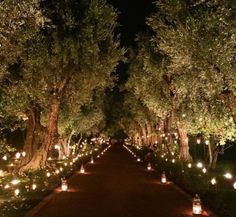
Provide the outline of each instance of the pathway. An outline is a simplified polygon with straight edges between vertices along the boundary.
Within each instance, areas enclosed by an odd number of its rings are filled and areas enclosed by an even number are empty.
[[[172,184],[166,185],[160,185],[157,173],[148,171],[140,164],[121,146],[114,146],[107,151],[100,159],[95,159],[95,164],[89,164],[85,166],[87,173],[83,175],[77,174],[72,177],[69,182],[70,192],[61,192],[54,195],[52,199],[43,206],[34,217],[191,217],[191,202],[188,197]]]

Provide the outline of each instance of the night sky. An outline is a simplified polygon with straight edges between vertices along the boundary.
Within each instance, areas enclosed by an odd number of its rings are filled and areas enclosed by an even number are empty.
[[[119,22],[121,26],[118,30],[121,34],[121,39],[122,45],[127,46],[125,47],[131,46],[135,45],[134,44],[135,35],[139,32],[145,31],[145,21],[146,17],[148,17],[153,10],[154,9],[154,5],[152,0],[108,0],[108,2],[114,6],[119,12]]]
[[[147,16],[148,17],[154,9],[155,8],[154,4],[152,0],[108,0],[108,3],[112,4],[119,12],[119,16],[118,21],[120,25],[120,27],[116,30],[117,32],[116,33],[121,35],[121,45],[127,48],[131,47],[135,47],[135,42],[136,34],[140,32],[145,32],[146,28],[145,22]],[[128,68],[128,64],[121,63],[118,67],[117,72],[119,78],[118,85],[124,84],[128,77],[127,72]],[[116,91],[115,95],[120,94]]]

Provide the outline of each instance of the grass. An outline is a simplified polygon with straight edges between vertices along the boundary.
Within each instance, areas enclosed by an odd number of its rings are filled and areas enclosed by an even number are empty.
[[[76,171],[80,168],[81,164],[89,161],[92,155],[99,153],[107,145],[103,144],[96,153],[89,155],[81,157],[72,165],[69,164],[69,160],[71,163],[71,160],[66,159],[62,161],[50,161],[50,167],[40,170],[22,175],[9,174],[6,176],[0,178],[0,217],[21,217],[25,215],[27,211],[34,207],[37,204],[46,196],[52,192],[55,188],[59,186],[61,182],[61,178],[64,177],[67,179]],[[16,178],[21,181],[16,185],[12,185],[11,181]],[[17,196],[14,195],[14,191],[17,187],[20,191],[20,194]],[[55,173],[56,169],[61,167],[64,169],[58,174]],[[46,171],[49,171],[52,175],[49,177],[46,176]],[[32,184],[36,184],[37,187],[34,191],[32,188]],[[5,189],[5,187],[8,183],[9,188]],[[63,165],[67,162],[67,166]]]

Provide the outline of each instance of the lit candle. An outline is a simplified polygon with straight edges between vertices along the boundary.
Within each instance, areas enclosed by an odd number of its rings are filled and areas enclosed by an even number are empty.
[[[85,170],[83,164],[82,164],[80,168],[80,173],[83,174],[85,173]]]
[[[201,201],[198,195],[199,194],[196,194],[193,200],[193,210],[192,210],[194,215],[201,215],[202,214],[202,210]]]
[[[148,163],[147,167],[147,171],[148,169],[150,171],[152,168],[151,163]]]
[[[61,190],[64,191],[68,191],[68,187],[67,180],[64,178],[62,178],[61,181]]]
[[[162,184],[166,184],[167,181],[166,176],[164,170],[161,176],[161,182]]]

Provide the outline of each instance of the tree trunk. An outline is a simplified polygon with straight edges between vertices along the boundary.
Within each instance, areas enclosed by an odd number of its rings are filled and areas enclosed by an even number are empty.
[[[26,154],[26,156],[21,158],[21,159],[17,168],[17,170],[20,170],[20,168],[26,165],[32,158],[36,151],[40,146],[42,142],[42,138],[43,130],[42,126],[40,122],[40,110],[39,106],[36,105],[29,109],[26,114],[28,118],[27,124],[26,135],[24,142],[24,145],[23,150]]]
[[[60,103],[58,97],[54,94],[51,99],[51,109],[49,115],[49,117],[45,134],[42,146],[37,150],[32,158],[26,165],[21,168],[21,172],[23,172],[29,170],[33,170],[38,169],[45,166],[48,152],[52,145],[56,144],[58,140],[58,122]]]
[[[146,142],[147,139],[146,130],[144,126],[141,126],[142,134],[142,141],[145,146],[146,144],[147,140]]]
[[[177,125],[179,137],[180,144],[179,145],[179,155],[180,159],[184,160],[185,161],[192,161],[192,158],[189,152],[189,149],[188,138],[186,130],[181,126],[180,127],[180,123],[177,123]]]

